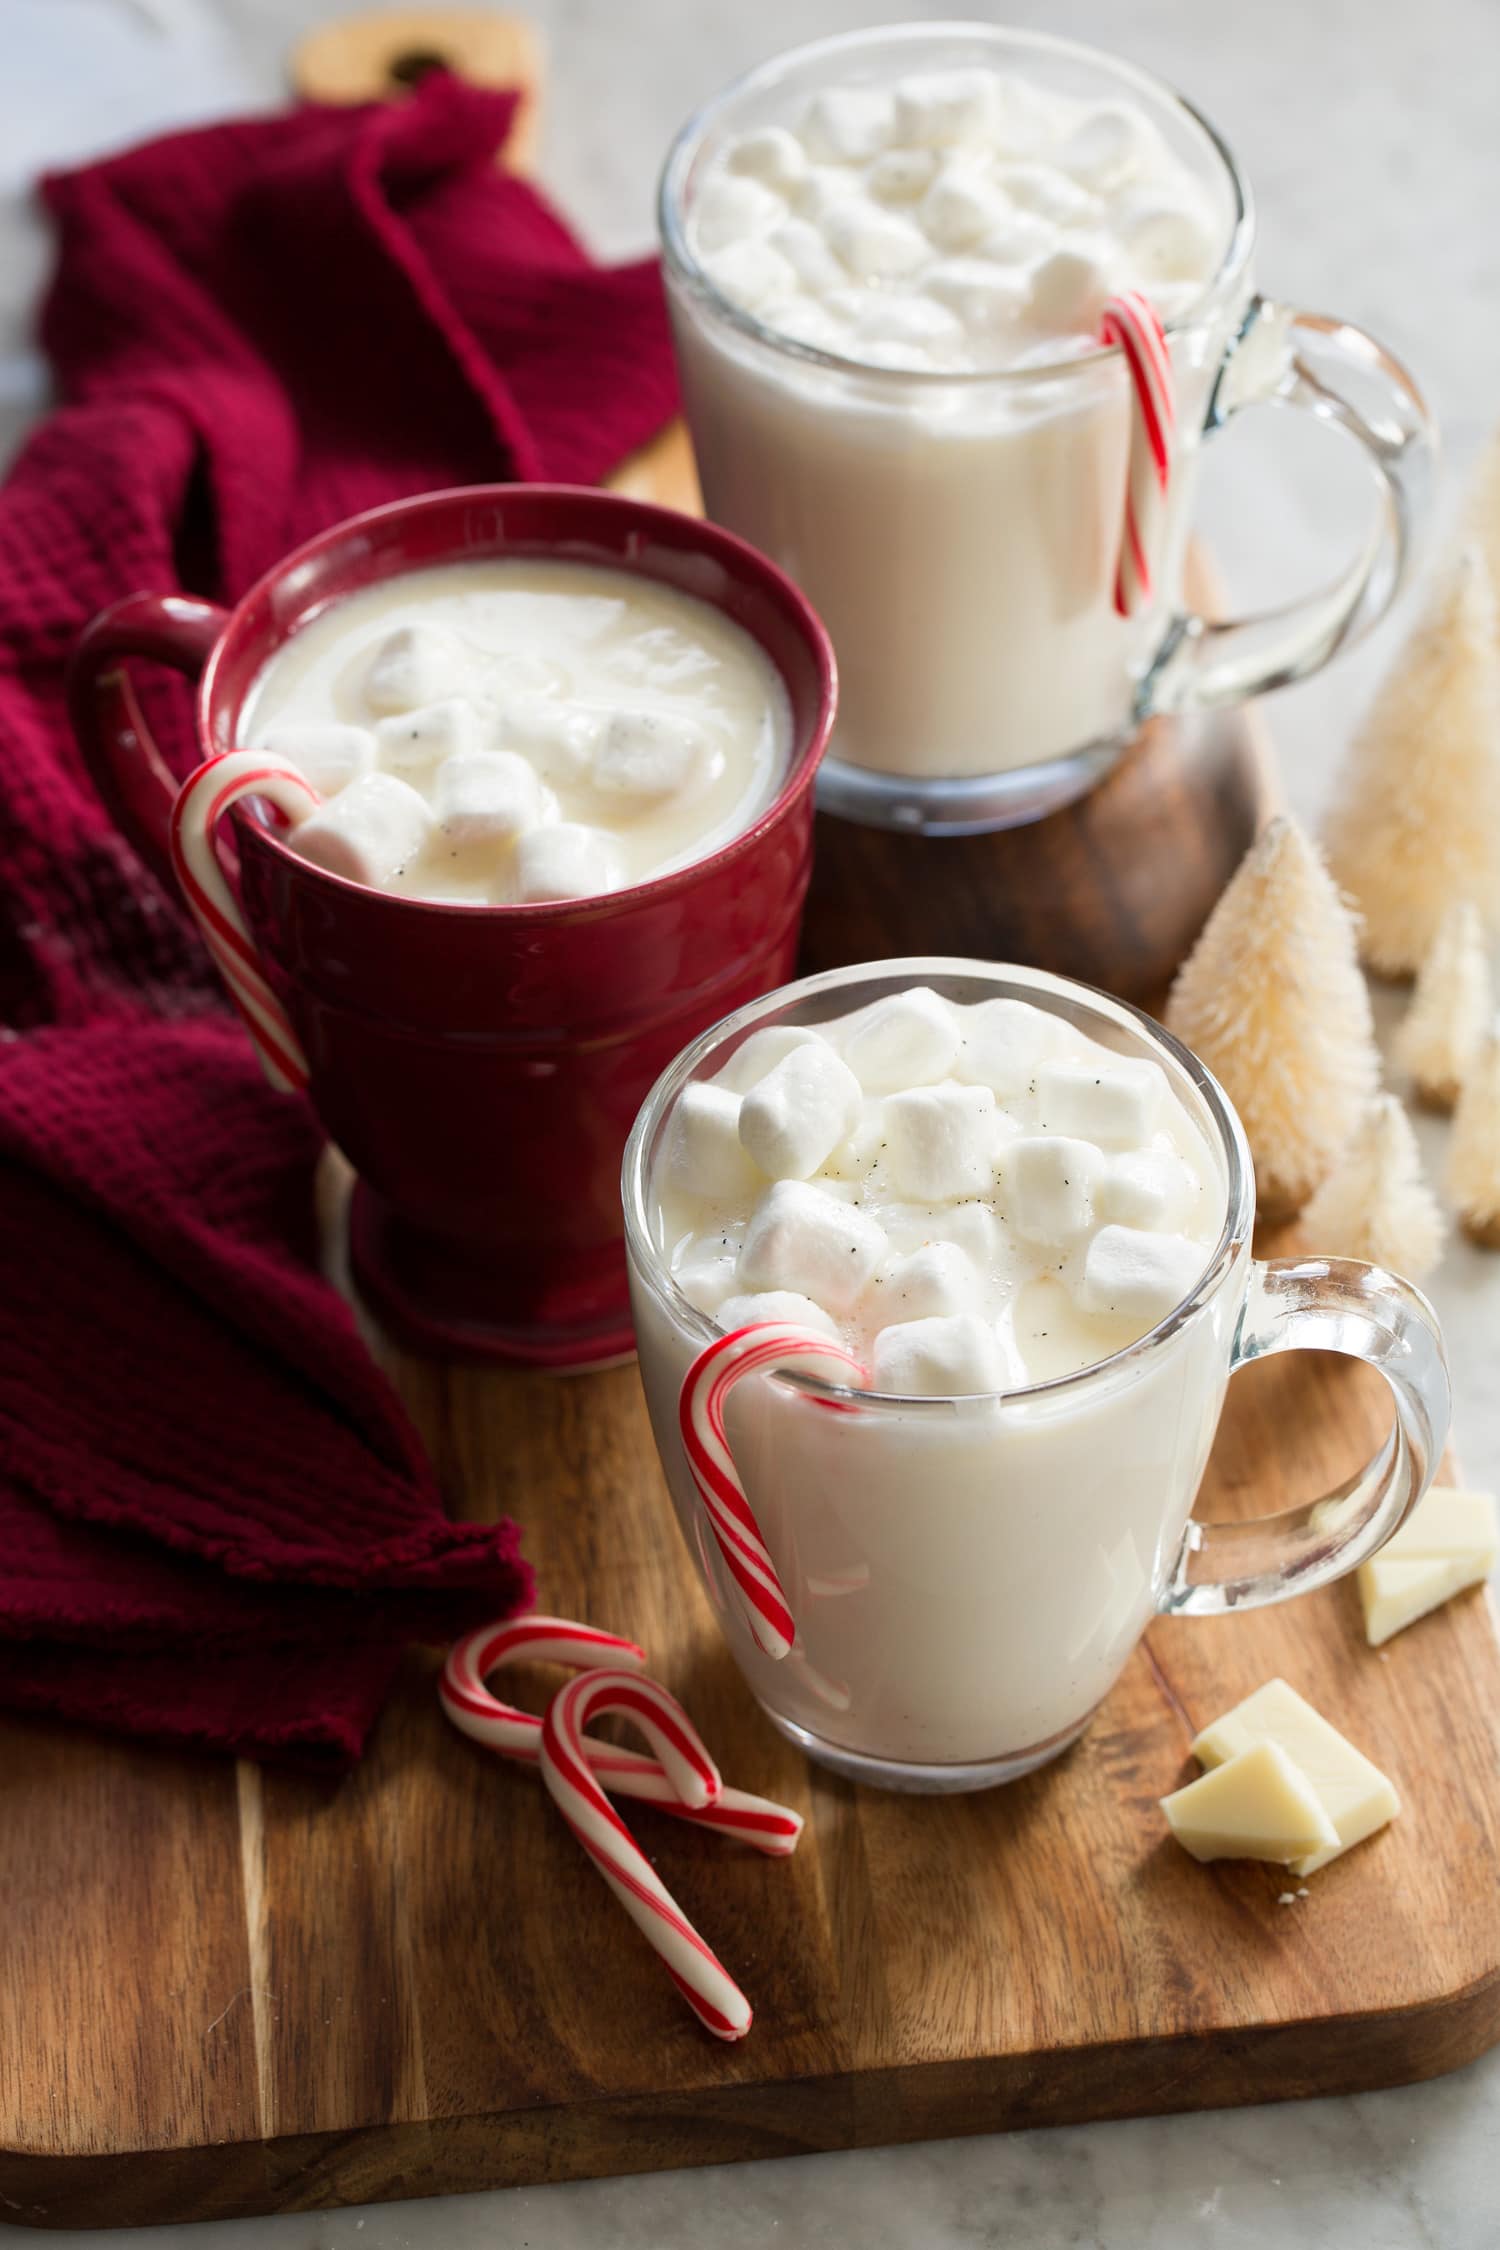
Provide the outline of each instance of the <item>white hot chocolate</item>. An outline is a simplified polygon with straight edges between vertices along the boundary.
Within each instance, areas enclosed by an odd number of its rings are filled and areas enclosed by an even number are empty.
[[[286,838],[303,856],[351,880],[420,898],[481,904],[536,903],[614,892],[705,856],[746,828],[773,798],[786,770],[792,722],[785,688],[769,659],[742,628],[707,603],[638,575],[601,567],[520,559],[467,562],[412,571],[345,597],[311,620],[269,662],[251,693],[244,740],[304,770],[326,802]]]
[[[735,1462],[787,1588],[799,1642],[782,1665],[756,1650],[729,1590],[721,1587],[720,1619],[751,1682],[777,1716],[859,1756],[944,1769],[1065,1740],[1110,1687],[1156,1604],[1213,1437],[1230,1351],[1216,1303],[1136,1357],[1124,1348],[1161,1326],[1203,1278],[1223,1234],[1228,1186],[1218,1153],[1158,1062],[1101,1046],[1060,1015],[1007,996],[964,1006],[914,986],[833,1021],[755,1029],[708,1080],[687,1084],[662,1128],[648,1194],[657,1255],[691,1305],[724,1330],[765,1318],[793,1321],[849,1345],[867,1366],[878,1404],[831,1414],[793,1386],[760,1375],[735,1386],[724,1409]],[[701,1344],[690,1321],[637,1278],[635,1306],[643,1380],[679,1510],[691,1530],[695,1502],[676,1439],[677,1394]],[[717,1566],[706,1542],[699,1551],[712,1586]]]

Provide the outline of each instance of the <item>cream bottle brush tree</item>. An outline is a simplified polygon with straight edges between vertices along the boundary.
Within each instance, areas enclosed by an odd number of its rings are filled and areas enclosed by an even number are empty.
[[[1315,846],[1294,820],[1282,816],[1268,825],[1225,890],[1173,988],[1166,1014],[1167,1026],[1198,1054],[1224,1085],[1246,1128],[1254,1158],[1261,1215],[1281,1219],[1295,1213],[1323,1180],[1360,1121],[1380,1081],[1367,988],[1358,965],[1356,927]]]
[[[1486,937],[1479,912],[1471,900],[1451,905],[1421,966],[1412,1000],[1394,1040],[1394,1058],[1411,1078],[1419,1097],[1430,1107],[1451,1111],[1483,1044],[1494,1006]]]
[[[1500,1249],[1500,1025],[1494,1024],[1467,1076],[1455,1110],[1446,1183],[1465,1230],[1478,1244]]]
[[[1390,1094],[1380,1094],[1370,1105],[1342,1156],[1306,1206],[1300,1227],[1309,1251],[1362,1259],[1415,1280],[1422,1278],[1438,1261],[1446,1228],[1441,1209],[1425,1177],[1413,1128],[1400,1102]]]
[[[1500,653],[1497,649],[1495,599],[1483,550],[1476,540],[1461,553],[1387,677],[1346,759],[1325,833],[1331,870],[1361,912],[1363,956],[1374,969],[1393,976],[1415,972],[1428,952],[1445,913],[1455,900],[1473,899],[1490,933],[1500,932]]]

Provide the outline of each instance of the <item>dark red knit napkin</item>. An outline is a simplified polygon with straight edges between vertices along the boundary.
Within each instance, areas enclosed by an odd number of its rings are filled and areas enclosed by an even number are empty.
[[[0,494],[0,1703],[186,1742],[333,1767],[357,1754],[407,1642],[447,1637],[532,1597],[514,1526],[451,1523],[412,1426],[317,1266],[311,1183],[320,1137],[306,1105],[270,1094],[186,916],[115,833],[82,772],[62,714],[61,663],[86,619],[127,591],[178,589],[231,601],[288,548],[341,515],[431,486],[516,476],[594,482],[676,409],[664,310],[655,266],[598,269],[533,189],[495,168],[514,102],[438,78],[392,108],[301,111],[175,136],[45,184],[61,252],[42,327],[63,402],[31,439]],[[142,676],[149,716],[178,771],[195,755],[182,683]]]

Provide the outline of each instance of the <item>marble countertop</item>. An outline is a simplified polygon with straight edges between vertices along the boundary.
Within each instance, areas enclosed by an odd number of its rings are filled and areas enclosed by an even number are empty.
[[[1476,2066],[1428,2085],[1367,2096],[254,2221],[148,2232],[141,2250],[520,2250],[736,2250],[754,2244],[1033,2250],[1342,2250],[1490,2250],[1500,2235],[1500,2050]],[[1260,283],[1281,295],[1371,325],[1427,384],[1445,431],[1444,516],[1451,524],[1479,446],[1500,412],[1500,151],[1493,111],[1500,31],[1493,0],[1368,0],[1359,11],[1281,0],[1231,10],[1180,0],[1011,0],[1006,17],[1108,44],[1184,88],[1220,125],[1254,181],[1261,215]],[[30,346],[31,314],[48,252],[24,191],[31,176],[168,126],[275,101],[285,52],[306,26],[347,9],[318,0],[5,0],[7,127],[0,155],[0,445],[7,452],[45,401],[44,373]],[[551,48],[545,177],[602,252],[646,248],[655,173],[669,134],[696,103],[742,67],[808,37],[878,19],[964,12],[847,0],[529,0]],[[1204,506],[1207,530],[1237,598],[1278,599],[1330,573],[1347,548],[1360,479],[1333,439],[1263,413],[1210,452]],[[1472,1480],[1500,1485],[1500,1392],[1492,1373],[1500,1322],[1500,1259],[1457,1244],[1432,1283],[1455,1365],[1459,1439]],[[1266,707],[1295,809],[1315,819],[1351,724],[1393,645],[1391,626],[1369,647]],[[9,2250],[38,2237],[0,2226]],[[1431,1158],[1443,1128],[1423,1123]],[[1397,1007],[1378,996],[1386,1029]]]

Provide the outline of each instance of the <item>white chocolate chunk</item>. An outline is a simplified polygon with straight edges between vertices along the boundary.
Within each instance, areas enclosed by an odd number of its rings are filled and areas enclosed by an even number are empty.
[[[1005,1388],[1013,1372],[994,1325],[972,1314],[921,1318],[886,1327],[875,1337],[873,1349],[873,1387],[878,1391],[904,1397],[946,1397],[991,1393]]]
[[[850,1132],[859,1115],[862,1097],[858,1080],[831,1047],[822,1042],[808,1042],[795,1047],[741,1099],[738,1130],[742,1144],[762,1173],[772,1178],[808,1179]]]
[[[1004,1148],[1001,1160],[1001,1193],[1008,1222],[1024,1239],[1065,1249],[1072,1246],[1093,1224],[1093,1190],[1103,1167],[1099,1150],[1091,1143],[1055,1134],[1019,1136]]]
[[[759,1321],[789,1322],[834,1340],[838,1339],[838,1327],[825,1310],[807,1296],[791,1291],[764,1291],[732,1295],[721,1302],[716,1313],[718,1323],[727,1333]]]
[[[378,888],[402,872],[423,850],[431,838],[433,823],[428,805],[419,793],[395,775],[374,771],[354,781],[297,826],[296,847],[300,856],[352,882]]]
[[[582,824],[558,823],[533,829],[520,838],[516,852],[516,901],[524,904],[586,898],[619,890],[625,882],[623,863],[611,840],[598,830]]]
[[[397,628],[380,640],[363,678],[363,695],[369,707],[379,712],[401,713],[429,705],[456,693],[464,684],[467,668],[464,647],[455,635],[438,626],[414,625]]]
[[[720,1085],[694,1080],[684,1087],[676,1103],[663,1161],[665,1177],[684,1193],[746,1202],[766,1183],[740,1140],[740,1097]]]
[[[271,756],[294,764],[323,798],[330,797],[375,767],[376,745],[374,734],[362,727],[336,722],[292,722],[272,727],[256,746]]]
[[[960,1048],[960,1022],[953,1008],[929,987],[916,987],[874,1002],[841,1027],[840,1047],[845,1060],[866,1093],[883,1093],[934,1084],[950,1075]]]
[[[807,170],[807,154],[802,142],[785,127],[772,125],[746,134],[733,143],[726,154],[726,166],[730,171],[747,176],[784,195],[799,182]]]
[[[843,164],[860,164],[876,156],[891,142],[896,104],[887,90],[871,87],[830,88],[812,97],[802,118],[800,136],[806,151],[819,161]]]
[[[755,1030],[740,1045],[715,1075],[714,1082],[737,1093],[747,1092],[790,1053],[807,1044],[826,1044],[817,1030],[810,1026],[791,1024],[774,1024]]]
[[[527,760],[514,752],[479,751],[450,756],[439,769],[434,782],[432,801],[437,824],[445,836],[458,846],[508,842],[556,815],[556,803]]]
[[[1204,1863],[1225,1858],[1250,1859],[1294,1867],[1307,1858],[1324,1852],[1331,1857],[1340,1849],[1338,1835],[1310,1782],[1282,1747],[1269,1740],[1254,1743],[1214,1769],[1159,1801],[1175,1837],[1193,1857]]]
[[[462,697],[452,697],[379,720],[375,730],[380,763],[387,772],[422,774],[445,759],[480,752],[485,747],[482,722],[474,706]]]
[[[1115,1061],[1062,1059],[1041,1062],[1036,1071],[1037,1112],[1046,1129],[1088,1140],[1101,1147],[1139,1148],[1150,1143],[1168,1089],[1161,1070],[1149,1060],[1122,1057]]]
[[[701,727],[669,712],[616,711],[609,717],[595,755],[591,777],[594,787],[613,801],[644,807],[689,790],[703,774],[708,750]]]
[[[1398,1533],[1357,1574],[1369,1646],[1376,1646],[1466,1588],[1483,1582],[1493,1570],[1500,1553],[1494,1497],[1489,1494],[1433,1486]]]
[[[886,151],[871,164],[866,175],[868,191],[880,201],[895,204],[915,202],[924,195],[937,176],[941,159],[935,150],[912,148],[894,148]]]
[[[887,1096],[881,1116],[884,1160],[890,1182],[899,1194],[930,1202],[953,1202],[964,1196],[991,1190],[1003,1130],[990,1089],[948,1082],[935,1086],[918,1087]]]
[[[927,260],[931,252],[925,235],[911,221],[863,196],[854,196],[836,202],[822,219],[822,230],[831,251],[858,280],[890,279],[910,274]]]
[[[1166,1318],[1190,1293],[1208,1263],[1204,1248],[1185,1235],[1161,1234],[1114,1224],[1101,1227],[1089,1244],[1075,1295],[1080,1310],[1093,1316],[1129,1319],[1146,1329]]]
[[[896,85],[894,137],[902,146],[948,148],[984,138],[992,129],[995,112],[996,80],[991,72],[964,69],[915,74]]]
[[[718,251],[705,256],[702,269],[715,288],[730,301],[752,312],[795,292],[797,277],[789,263],[770,240],[758,236],[730,243]]]
[[[1023,1001],[999,998],[969,1006],[962,1012],[960,1045],[950,1068],[957,1079],[989,1086],[1001,1102],[1009,1102],[1031,1085],[1043,1060],[1057,1053],[1069,1034],[1061,1020]]]
[[[972,1259],[954,1242],[945,1240],[924,1245],[888,1266],[875,1280],[868,1298],[868,1304],[886,1324],[915,1322],[933,1318],[947,1318],[979,1310],[983,1285]]]
[[[789,1290],[811,1297],[837,1318],[852,1309],[888,1252],[887,1236],[876,1220],[803,1182],[782,1179],[769,1190],[750,1219],[738,1262],[737,1279],[741,1290],[755,1292]]]
[[[1094,1193],[1095,1214],[1101,1222],[1154,1232],[1180,1232],[1198,1196],[1198,1181],[1184,1160],[1169,1149],[1143,1148],[1112,1155],[1097,1180]]]
[[[703,255],[711,255],[744,238],[768,233],[787,216],[786,200],[758,180],[740,175],[720,173],[707,177],[693,207],[693,222],[698,245]]]
[[[1401,1809],[1398,1795],[1388,1778],[1282,1679],[1274,1678],[1200,1733],[1191,1746],[1193,1755],[1207,1768],[1219,1767],[1256,1743],[1269,1742],[1282,1748],[1306,1777],[1336,1832],[1335,1844],[1314,1850],[1290,1863],[1299,1877],[1311,1874],[1386,1824]]]

